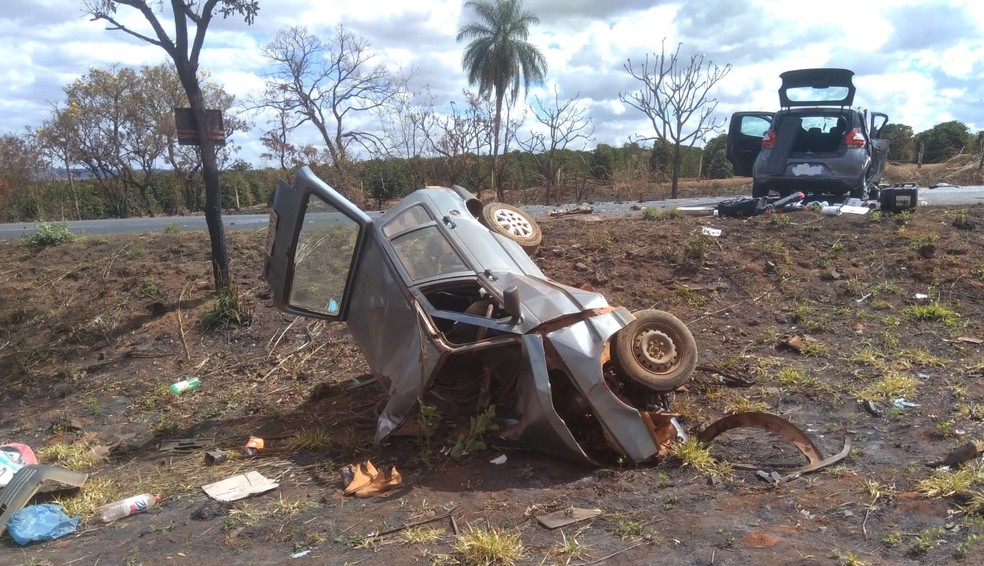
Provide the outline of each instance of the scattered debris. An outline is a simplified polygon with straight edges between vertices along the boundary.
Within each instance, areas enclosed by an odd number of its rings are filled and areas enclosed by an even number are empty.
[[[75,531],[81,519],[79,516],[69,517],[61,506],[53,503],[42,504],[29,506],[16,511],[5,524],[8,532],[13,540],[19,545],[24,546],[33,542],[52,540],[65,536]]]
[[[984,339],[977,338],[973,337],[958,337],[955,341],[976,344],[984,344]]]
[[[938,182],[928,187],[929,189],[944,188],[959,188],[959,185],[952,184],[947,182]]]
[[[207,438],[193,438],[171,439],[162,440],[159,447],[160,452],[183,451],[191,451],[203,448],[209,448],[216,444],[216,437],[209,437]]]
[[[881,418],[882,412],[878,409],[874,402],[870,400],[862,401],[862,405],[863,409],[873,416]]]
[[[341,472],[345,495],[354,495],[358,497],[366,497],[384,492],[402,483],[402,477],[395,467],[381,472],[368,459],[363,462],[349,465],[344,467]]]
[[[781,344],[794,350],[798,352],[801,352],[806,340],[806,337],[802,335],[791,335],[783,338],[780,341]]]
[[[538,522],[543,526],[551,530],[571,524],[596,517],[602,514],[602,509],[587,509],[571,507],[565,509],[537,517]]]
[[[194,377],[177,382],[170,386],[169,390],[172,394],[179,395],[184,392],[196,390],[201,387],[201,379],[195,375]]]
[[[944,459],[941,464],[952,469],[958,467],[962,464],[975,458],[980,454],[974,442],[969,442],[952,450]]]
[[[304,557],[310,554],[311,550],[309,549],[293,553],[291,556],[291,559],[295,559]]]
[[[490,459],[490,463],[498,465],[505,464],[507,461],[507,457],[504,453],[491,460]]]
[[[761,479],[766,482],[774,485],[782,482],[784,478],[778,473],[776,471],[766,472],[762,470],[757,470],[756,475]]]
[[[15,473],[10,481],[0,494],[0,509],[4,510],[0,518],[0,535],[5,530],[8,521],[14,513],[23,508],[40,489],[42,483],[46,481],[56,482],[78,487],[82,486],[88,478],[88,474],[77,472],[51,465],[30,464],[22,467]]]
[[[144,512],[160,503],[160,496],[147,493],[144,493],[101,506],[96,512],[95,516],[98,521],[105,523],[109,523],[121,518],[135,514]]]
[[[716,207],[704,206],[694,206],[692,207],[678,207],[674,209],[683,214],[690,216],[708,216],[713,215],[717,216],[718,214]]]
[[[566,215],[589,214],[593,212],[593,207],[584,204],[573,207],[557,209],[548,212],[548,216],[562,216]]]
[[[252,495],[264,493],[278,487],[279,484],[265,477],[257,471],[250,471],[223,480],[202,486],[203,491],[210,497],[218,501],[225,502],[236,501]]]
[[[900,397],[893,400],[893,406],[897,409],[901,410],[907,408],[916,408],[920,407],[920,404],[914,403],[907,401],[904,397]]]
[[[845,204],[840,207],[841,212],[846,214],[866,215],[872,210],[866,206],[857,206],[849,205]]]
[[[0,487],[6,486],[10,481],[15,473],[25,465],[37,464],[37,460],[32,450],[28,445],[15,443],[9,443],[0,446]]]
[[[702,227],[702,234],[713,237],[720,237],[723,230],[710,227]]]
[[[819,449],[806,434],[790,422],[775,415],[759,412],[743,412],[724,417],[711,424],[697,436],[702,443],[708,444],[724,432],[738,428],[761,428],[788,440],[807,458],[808,464],[794,468],[779,468],[771,470],[784,475],[783,481],[824,468],[843,459],[849,454],[851,445],[849,436],[845,437],[843,448],[838,454],[825,459]],[[737,463],[731,463],[732,467],[741,469],[758,470],[763,466]]]
[[[220,464],[226,460],[227,456],[225,452],[221,450],[213,450],[205,453],[204,458],[204,463],[209,466]]]
[[[246,456],[251,457],[255,456],[265,448],[265,442],[263,438],[257,437],[251,435],[244,447],[244,452]]]

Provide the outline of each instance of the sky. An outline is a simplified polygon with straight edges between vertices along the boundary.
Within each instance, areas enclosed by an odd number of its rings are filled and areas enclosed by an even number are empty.
[[[524,6],[540,18],[528,39],[545,55],[548,67],[544,83],[531,88],[526,101],[575,98],[592,122],[594,134],[586,149],[601,143],[619,145],[654,133],[644,114],[619,101],[619,94],[635,92],[640,86],[624,69],[627,60],[637,64],[665,44],[671,49],[682,43],[681,55],[702,54],[708,61],[733,68],[709,93],[719,101],[715,114],[720,124],[735,111],[778,110],[779,72],[797,68],[838,67],[855,71],[856,106],[888,114],[891,122],[908,124],[916,133],[948,120],[962,120],[974,133],[984,128],[984,2],[977,0],[828,0],[819,4],[785,0],[703,0],[686,2],[657,0],[525,0]],[[214,20],[208,31],[201,67],[242,102],[260,90],[271,69],[260,52],[279,30],[298,25],[325,39],[339,23],[369,41],[378,61],[394,71],[414,69],[413,88],[429,90],[439,104],[463,100],[462,90],[470,88],[460,65],[463,45],[456,41],[457,31],[475,16],[460,0],[260,0],[260,13],[251,27],[240,19]],[[55,106],[64,103],[63,87],[95,67],[157,65],[166,59],[164,51],[92,20],[83,13],[82,0],[3,0],[0,22],[0,135],[40,126]],[[235,135],[241,158],[261,167],[259,135],[265,127],[261,118],[250,133]],[[150,34],[143,18],[123,6],[117,15],[132,28]],[[298,144],[316,141],[312,131],[296,132]],[[535,120],[528,114],[520,133],[535,129]]]

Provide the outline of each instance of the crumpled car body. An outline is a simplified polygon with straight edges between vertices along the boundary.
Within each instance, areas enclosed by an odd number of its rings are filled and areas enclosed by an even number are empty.
[[[281,181],[274,196],[264,274],[271,287],[274,305],[287,313],[345,323],[388,398],[378,417],[377,442],[414,425],[421,403],[436,406],[442,416],[465,418],[494,408],[500,436],[532,449],[592,465],[620,457],[640,462],[658,455],[675,435],[675,423],[661,402],[662,394],[687,380],[696,365],[696,346],[687,326],[667,313],[648,310],[642,319],[591,290],[564,285],[546,278],[519,243],[530,244],[531,230],[539,243],[539,229],[517,209],[494,203],[485,205],[461,187],[417,189],[381,216],[370,217],[303,166],[292,185]],[[623,366],[635,377],[624,378]]]

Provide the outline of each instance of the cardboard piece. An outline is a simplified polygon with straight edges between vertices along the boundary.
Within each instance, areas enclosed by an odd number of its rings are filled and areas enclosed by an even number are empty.
[[[245,498],[249,496],[266,492],[276,488],[280,485],[256,471],[252,471],[238,475],[201,487],[209,497],[222,502],[230,502]]]
[[[596,517],[602,514],[602,510],[598,509],[569,508],[537,517],[538,522],[545,527],[549,529],[554,529],[571,524]]]

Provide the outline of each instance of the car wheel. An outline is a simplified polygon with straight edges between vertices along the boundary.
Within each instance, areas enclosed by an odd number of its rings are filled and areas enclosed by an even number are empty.
[[[536,221],[529,215],[520,209],[504,203],[493,202],[485,205],[482,210],[481,217],[482,223],[492,230],[516,242],[528,253],[533,253],[538,247],[542,240],[542,233]]]
[[[652,308],[634,313],[636,319],[616,334],[613,360],[623,376],[654,391],[661,392],[671,391],[688,380],[697,365],[697,349],[695,340],[686,325],[670,313]]]
[[[759,185],[755,185],[753,182],[752,189],[752,198],[769,197],[769,190]]]

